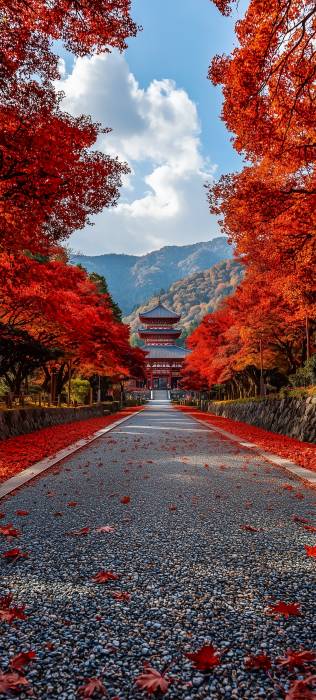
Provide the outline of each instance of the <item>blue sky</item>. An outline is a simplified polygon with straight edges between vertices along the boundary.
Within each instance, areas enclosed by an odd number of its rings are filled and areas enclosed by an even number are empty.
[[[90,255],[110,252],[140,254],[168,245],[178,245],[210,239],[221,234],[215,219],[209,215],[203,182],[241,168],[241,159],[233,149],[229,135],[220,119],[222,97],[220,88],[214,88],[206,77],[209,64],[215,54],[230,53],[235,43],[234,22],[241,17],[245,4],[240,3],[232,18],[223,18],[211,0],[132,0],[132,18],[144,28],[135,38],[128,40],[129,47],[121,57],[116,51],[109,56],[80,59],[73,66],[73,58],[58,45],[58,53],[65,62],[61,85],[67,95],[63,107],[74,114],[90,113],[93,118],[114,129],[111,136],[100,140],[98,147],[129,162],[133,174],[124,181],[119,207],[113,211],[106,211],[92,218],[95,225],[73,234],[70,244]]]

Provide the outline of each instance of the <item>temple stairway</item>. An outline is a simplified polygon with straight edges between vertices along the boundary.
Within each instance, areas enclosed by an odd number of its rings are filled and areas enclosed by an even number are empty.
[[[156,401],[168,401],[169,399],[169,392],[168,390],[160,389],[155,390],[154,388],[153,393],[153,400]]]

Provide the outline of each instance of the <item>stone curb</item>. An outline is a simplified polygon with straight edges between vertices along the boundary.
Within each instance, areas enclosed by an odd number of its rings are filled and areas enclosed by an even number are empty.
[[[0,499],[9,494],[52,466],[108,432],[133,416],[139,414],[144,408],[136,412],[132,413],[109,426],[94,433],[93,437],[88,439],[83,439],[58,452],[54,457],[48,457],[26,469],[9,479],[0,486]]]
[[[215,426],[209,424],[205,421],[196,418],[194,414],[186,414],[198,422],[209,427],[210,430],[215,431],[249,449],[253,449],[258,454],[270,461],[280,466],[302,478],[312,484],[316,486],[316,473],[297,465],[291,461],[281,457],[273,453],[267,451],[253,443],[247,442],[242,442],[239,436],[227,432]]]

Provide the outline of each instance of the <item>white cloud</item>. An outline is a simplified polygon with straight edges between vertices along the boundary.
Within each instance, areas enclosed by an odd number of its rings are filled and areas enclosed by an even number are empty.
[[[95,226],[76,233],[72,237],[72,245],[90,254],[113,252],[142,254],[162,245],[180,245],[213,238],[220,234],[216,220],[209,215],[204,186],[205,180],[210,180],[215,169],[203,160],[200,151],[200,128],[196,106],[183,89],[177,88],[173,80],[152,81],[147,90],[140,89],[123,56],[113,51],[112,54],[79,59],[75,62],[72,74],[65,77],[57,85],[67,94],[62,107],[75,116],[85,113],[113,130],[110,134],[100,137],[98,147],[105,152],[129,162],[133,174],[125,178],[118,207],[101,213],[93,218]]]

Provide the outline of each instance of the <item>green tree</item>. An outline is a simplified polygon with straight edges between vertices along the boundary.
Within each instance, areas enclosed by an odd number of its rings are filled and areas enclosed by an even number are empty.
[[[99,294],[105,295],[109,297],[109,303],[112,310],[115,321],[122,323],[122,312],[120,308],[117,303],[113,300],[112,296],[109,291],[107,283],[105,277],[95,272],[88,274],[86,267],[85,269],[80,263],[76,265],[79,269],[85,271],[89,277],[91,281],[97,284],[97,290]]]

